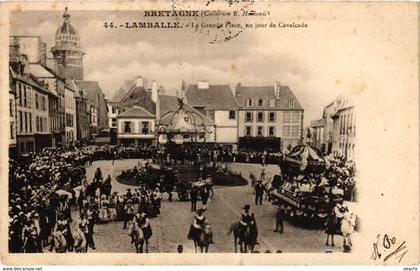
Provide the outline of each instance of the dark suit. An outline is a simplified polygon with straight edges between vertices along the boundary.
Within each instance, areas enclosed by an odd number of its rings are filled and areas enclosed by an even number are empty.
[[[196,189],[192,189],[190,193],[191,203],[191,210],[192,212],[196,211],[197,200],[198,196],[198,191]]]
[[[285,218],[286,214],[286,208],[282,205],[280,205],[277,210],[276,217],[276,226],[275,231],[279,231],[281,233],[283,233],[283,222]],[[279,229],[280,226],[280,230]]]
[[[258,204],[262,205],[263,196],[264,192],[264,187],[262,183],[260,181],[255,187],[255,205],[259,205]]]

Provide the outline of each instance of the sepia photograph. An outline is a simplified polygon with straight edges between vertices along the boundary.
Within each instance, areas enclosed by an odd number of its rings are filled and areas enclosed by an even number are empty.
[[[3,133],[8,155],[2,164],[9,170],[3,181],[8,205],[1,223],[7,226],[7,254],[24,258],[28,254],[124,253],[135,254],[199,254],[272,255],[276,257],[297,253],[334,257],[357,253],[349,262],[392,263],[417,262],[418,238],[409,241],[394,232],[370,226],[381,221],[380,204],[370,204],[369,198],[386,199],[391,204],[396,201],[385,180],[381,184],[359,170],[361,163],[373,170],[365,161],[373,156],[385,156],[367,136],[370,123],[376,121],[365,110],[375,110],[393,99],[364,99],[376,77],[388,75],[388,64],[376,69],[376,64],[383,61],[419,64],[410,57],[418,53],[417,27],[401,31],[402,44],[391,38],[401,29],[380,23],[393,13],[409,21],[417,16],[417,6],[402,3],[391,8],[380,5],[353,5],[348,15],[344,3],[334,5],[338,13],[330,13],[328,5],[299,9],[297,4],[267,6],[251,1],[201,2],[199,8],[174,0],[165,4],[131,8],[96,8],[87,4],[63,3],[54,6],[9,8],[8,13],[8,31],[1,32],[8,43],[8,56],[0,63],[7,67],[9,108],[2,111],[9,123]],[[416,91],[397,94],[415,102],[406,106],[419,109]],[[407,44],[407,59],[388,52]],[[415,221],[418,236],[418,207],[406,217]],[[406,188],[418,190],[415,174]],[[418,196],[406,204],[415,209],[418,204]],[[411,166],[418,171],[418,156]],[[418,85],[417,73],[410,86]],[[376,134],[380,141],[387,137]]]

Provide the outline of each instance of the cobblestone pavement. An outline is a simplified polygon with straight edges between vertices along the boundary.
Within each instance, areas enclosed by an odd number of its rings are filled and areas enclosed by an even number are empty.
[[[237,187],[215,187],[215,196],[207,205],[208,209],[205,214],[209,221],[213,230],[215,243],[210,246],[209,252],[234,252],[233,235],[227,235],[228,228],[233,223],[238,221],[243,204],[249,204],[256,217],[259,233],[259,240],[260,244],[256,246],[256,250],[263,252],[267,250],[273,252],[280,250],[285,253],[290,252],[341,252],[342,237],[336,237],[336,248],[325,246],[326,236],[322,230],[311,230],[300,228],[285,222],[283,235],[273,232],[275,224],[275,206],[265,200],[262,205],[254,206],[254,197],[250,185]],[[166,193],[162,203],[161,216],[151,219],[153,235],[150,241],[149,252],[153,253],[162,252],[176,252],[178,245],[183,245],[185,252],[194,252],[193,242],[187,239],[187,234],[194,215],[190,210],[190,203],[178,201],[176,195],[173,202],[168,202]],[[96,225],[94,237],[97,248],[94,252],[135,252],[134,246],[130,244],[130,240],[127,230],[122,230],[122,222],[112,222]],[[112,179],[113,191],[124,192],[131,187],[117,182],[116,178],[122,171],[136,166],[142,160],[134,159],[114,161],[96,161],[87,170],[87,179],[91,180],[97,167],[100,167],[105,176],[111,173]],[[254,164],[233,164],[232,169],[240,172],[247,177],[251,172],[258,176],[262,166]],[[270,177],[278,172],[278,166],[269,166],[266,174]],[[73,211],[73,217],[77,219],[77,213]],[[198,209],[202,205],[198,204]]]

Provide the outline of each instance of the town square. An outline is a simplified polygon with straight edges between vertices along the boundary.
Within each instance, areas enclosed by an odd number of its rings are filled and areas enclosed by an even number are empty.
[[[259,81],[257,77],[233,82],[228,75],[214,83],[212,76],[222,76],[201,64],[189,68],[188,64],[183,64],[171,71],[185,73],[203,69],[196,77],[173,77],[152,60],[151,68],[158,66],[153,76],[130,67],[130,73],[111,79],[119,68],[95,54],[94,37],[81,36],[72,18],[87,15],[66,9],[51,15],[59,22],[46,37],[17,30],[30,28],[19,21],[9,40],[9,241],[9,253],[292,253],[297,252],[342,253],[352,252],[352,240],[357,237],[360,226],[357,197],[358,183],[355,159],[356,117],[352,96],[343,90],[322,101],[317,93],[301,94],[285,79]],[[189,58],[175,49],[173,54],[161,51],[152,55],[166,59]],[[206,59],[210,64],[217,53],[204,51],[193,55],[195,60]],[[136,43],[136,49],[153,52],[149,45]],[[111,74],[102,73],[103,66],[113,67]],[[170,21],[171,28],[178,28],[180,22]],[[233,72],[241,67],[231,64],[228,69]],[[112,40],[109,45],[118,49],[118,41]],[[293,61],[286,57],[285,66],[292,65]],[[212,39],[205,46],[216,46]],[[148,17],[162,16],[151,12]],[[223,40],[230,43],[232,36]],[[118,54],[128,53],[117,49]]]

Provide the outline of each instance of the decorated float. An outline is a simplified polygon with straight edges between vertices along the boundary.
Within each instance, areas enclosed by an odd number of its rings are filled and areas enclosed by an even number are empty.
[[[272,203],[278,205],[282,204],[286,208],[286,212],[290,221],[303,227],[314,228],[322,227],[326,221],[336,203],[343,200],[343,190],[336,186],[334,173],[328,168],[327,164],[320,151],[309,144],[305,144],[294,147],[288,155],[284,155],[279,164],[282,173],[281,176],[275,176],[272,182],[272,189],[270,190],[269,197]]]

